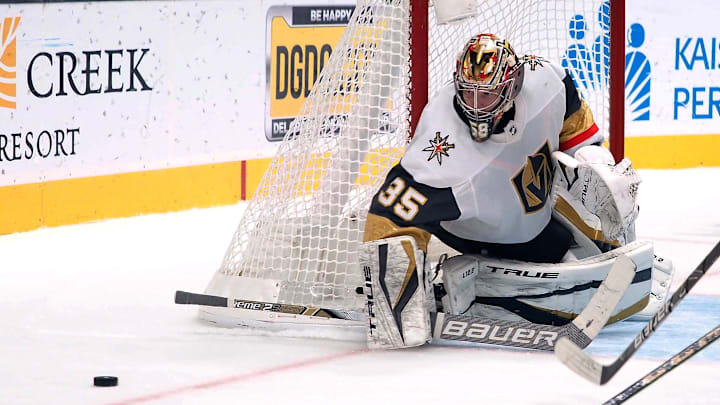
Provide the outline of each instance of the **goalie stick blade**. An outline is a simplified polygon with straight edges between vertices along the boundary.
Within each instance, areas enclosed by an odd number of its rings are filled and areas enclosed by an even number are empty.
[[[570,369],[577,374],[583,377],[589,381],[598,385],[601,385],[601,379],[602,365],[596,362],[586,353],[574,343],[568,339],[563,337],[555,345],[555,353],[557,358]]]
[[[182,291],[176,291],[175,296],[175,304],[194,305],[214,306],[219,307],[228,307],[228,302],[227,298],[223,297],[214,296],[210,295],[198,294]]]
[[[713,265],[720,255],[720,240],[694,270],[690,274],[660,310],[656,313],[616,360],[608,365],[603,365],[592,358],[571,342],[559,343],[555,347],[556,356],[572,370],[590,381],[600,385],[607,383],[624,365],[647,339],[659,326],[694,286],[698,281]]]

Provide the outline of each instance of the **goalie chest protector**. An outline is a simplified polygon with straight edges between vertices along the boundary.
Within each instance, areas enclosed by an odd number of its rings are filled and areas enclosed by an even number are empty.
[[[551,153],[557,149],[565,112],[565,90],[562,80],[565,74],[563,70],[543,60],[541,64],[524,64],[525,76],[523,86],[515,100],[515,116],[504,128],[504,133],[492,135],[486,142],[476,142],[471,139],[469,128],[458,115],[453,106],[455,91],[452,84],[442,88],[424,109],[414,137],[401,160],[401,165],[418,182],[436,188],[451,188],[460,216],[456,219],[439,223],[443,229],[458,237],[475,241],[495,243],[519,243],[526,242],[537,236],[550,220],[552,207],[549,203],[553,171]]]

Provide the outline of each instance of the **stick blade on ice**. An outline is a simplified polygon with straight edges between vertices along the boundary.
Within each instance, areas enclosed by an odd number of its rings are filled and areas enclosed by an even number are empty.
[[[556,356],[572,370],[590,381],[603,386],[622,368],[638,349],[655,331],[695,285],[710,269],[720,255],[720,241],[718,241],[713,248],[673,294],[661,309],[652,318],[615,361],[608,365],[603,365],[593,359],[570,341],[563,341],[559,339],[555,347]]]
[[[563,337],[555,343],[555,351],[556,357],[570,369],[577,374],[581,376],[594,384],[601,385],[602,365],[599,364],[580,348],[567,338]]]
[[[625,255],[620,255],[616,260],[611,270],[590,301],[585,309],[572,323],[592,338],[596,337],[607,322],[634,277],[636,269],[634,262]],[[602,366],[596,362],[579,347],[567,338],[561,337],[555,345],[554,350],[559,360],[576,373],[596,384],[601,384],[602,372]]]

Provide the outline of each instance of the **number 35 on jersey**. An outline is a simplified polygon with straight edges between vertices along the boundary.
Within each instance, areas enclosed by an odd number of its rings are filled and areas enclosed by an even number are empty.
[[[437,188],[425,185],[417,181],[399,164],[392,168],[383,185],[375,196],[370,209],[370,213],[385,217],[400,225],[409,226],[435,226],[441,221],[457,219],[461,214],[453,194],[451,188]]]
[[[379,193],[377,199],[380,204],[387,208],[391,207],[396,216],[404,220],[410,222],[416,217],[421,207],[427,202],[428,198],[411,186],[406,186],[406,182],[402,178],[396,177],[392,182]]]

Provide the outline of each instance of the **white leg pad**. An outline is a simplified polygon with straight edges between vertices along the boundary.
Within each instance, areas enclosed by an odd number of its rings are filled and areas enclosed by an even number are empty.
[[[368,317],[367,334],[368,347],[372,349],[388,349],[409,347],[423,345],[431,340],[429,305],[435,301],[430,287],[429,289],[425,269],[425,256],[423,251],[417,248],[415,241],[412,237],[401,236],[364,243],[360,250],[360,261],[365,277],[365,291],[367,298]]]
[[[447,294],[442,298],[443,310],[448,313],[453,314],[463,314],[472,306],[476,296],[475,289],[475,280],[478,274],[478,261],[477,257],[470,255],[458,255],[447,259],[442,264],[442,281]]]
[[[508,320],[551,319],[537,314],[547,313],[560,318],[571,319],[584,309],[597,290],[597,286],[608,274],[617,256],[625,255],[635,262],[637,270],[636,279],[629,287],[611,315],[614,322],[639,312],[651,291],[651,284],[655,282],[653,263],[653,243],[640,241],[588,258],[565,263],[533,263],[483,257],[478,255],[465,255],[449,258],[442,264],[443,282],[447,295],[442,298],[444,312],[452,314],[466,314]]]

